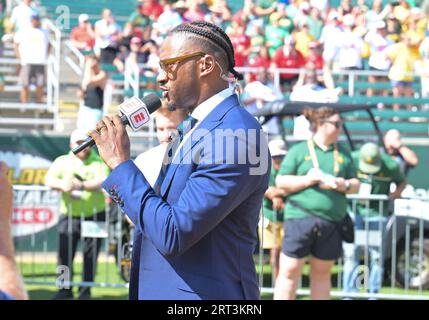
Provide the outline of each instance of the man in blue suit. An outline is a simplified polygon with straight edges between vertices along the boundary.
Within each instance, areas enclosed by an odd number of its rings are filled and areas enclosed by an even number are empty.
[[[137,231],[134,241],[129,299],[259,299],[259,293],[253,255],[257,240],[257,226],[263,195],[268,186],[270,167],[270,156],[265,138],[258,123],[239,103],[238,98],[229,84],[242,76],[234,70],[234,52],[229,37],[217,26],[201,22],[180,25],[171,31],[162,46],[160,56],[161,72],[158,81],[170,108],[185,108],[190,111],[190,118],[178,127],[179,135],[173,138],[166,153],[165,160],[156,184],[153,189],[135,164],[130,160],[130,144],[128,136],[118,116],[111,117],[107,116],[97,124],[97,130],[90,132],[96,143],[101,156],[112,171],[102,186],[121,207],[135,225]]]

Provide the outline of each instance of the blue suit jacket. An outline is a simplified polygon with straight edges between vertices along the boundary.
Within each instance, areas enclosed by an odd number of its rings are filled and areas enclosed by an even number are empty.
[[[132,161],[127,161],[115,168],[103,184],[104,188],[122,208],[137,227],[134,241],[130,287],[130,299],[259,299],[259,293],[253,255],[257,239],[256,231],[263,195],[268,186],[271,161],[266,141],[259,124],[239,103],[236,95],[232,95],[219,104],[199,125],[183,147],[177,161],[171,163],[161,186],[160,195],[155,192]],[[221,153],[219,144],[222,140],[229,140]],[[251,167],[258,168],[256,175],[250,171]],[[256,155],[260,156],[261,163],[255,163]],[[229,136],[224,139],[220,135]]]

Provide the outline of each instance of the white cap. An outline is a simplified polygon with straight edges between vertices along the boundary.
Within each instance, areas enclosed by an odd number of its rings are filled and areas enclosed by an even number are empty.
[[[88,137],[88,136],[86,132],[80,129],[77,129],[73,131],[70,138],[70,143],[75,143],[79,141],[83,141],[87,139]]]
[[[349,26],[350,27],[354,25],[355,21],[354,16],[350,14],[346,14],[343,18],[343,23],[345,26]]]
[[[268,146],[272,157],[278,156],[282,156],[286,155],[287,151],[285,141],[281,139],[277,139],[269,142]]]
[[[80,14],[78,18],[79,23],[81,23],[85,21],[88,21],[89,19],[89,18],[88,14],[83,13],[85,14]]]
[[[333,19],[338,19],[339,17],[338,13],[336,13],[338,12],[333,10],[331,11],[330,11],[327,17],[327,20],[330,21],[335,20]]]

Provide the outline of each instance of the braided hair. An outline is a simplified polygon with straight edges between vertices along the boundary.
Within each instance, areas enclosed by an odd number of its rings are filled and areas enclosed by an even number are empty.
[[[235,65],[234,53],[234,49],[230,39],[226,33],[219,27],[213,24],[206,22],[193,22],[179,25],[172,30],[169,35],[182,34],[192,35],[200,40],[204,40],[219,49],[224,53],[227,58],[228,70],[236,79],[241,80],[243,79],[243,75],[239,73],[234,69]],[[204,45],[205,44],[200,41],[200,44]]]

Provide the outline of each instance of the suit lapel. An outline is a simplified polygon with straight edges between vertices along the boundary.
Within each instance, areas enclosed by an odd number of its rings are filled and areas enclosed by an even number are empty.
[[[206,134],[198,139],[193,140],[190,136],[182,147],[177,156],[180,157],[179,160],[175,160],[170,166],[168,170],[161,186],[161,196],[164,197],[168,190],[177,168],[181,165],[183,160],[196,144],[222,123],[222,120],[225,114],[234,106],[239,104],[238,97],[234,94],[229,97],[220,103],[201,123],[196,129],[202,129],[206,130]],[[191,145],[189,148],[189,143]]]

